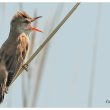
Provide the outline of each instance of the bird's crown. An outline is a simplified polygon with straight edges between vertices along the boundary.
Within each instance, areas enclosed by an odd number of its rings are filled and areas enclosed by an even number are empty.
[[[26,12],[22,11],[16,11],[18,12],[14,15],[12,20],[14,20],[18,18],[31,18]]]

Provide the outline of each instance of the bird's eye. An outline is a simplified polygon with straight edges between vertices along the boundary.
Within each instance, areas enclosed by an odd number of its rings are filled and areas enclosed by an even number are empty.
[[[25,19],[24,21],[25,23],[29,23],[31,22],[27,19]]]

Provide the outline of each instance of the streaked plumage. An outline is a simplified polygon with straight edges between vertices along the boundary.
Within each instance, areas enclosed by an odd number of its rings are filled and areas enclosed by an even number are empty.
[[[25,33],[21,33],[21,34],[17,36],[17,39],[15,34],[15,38],[14,36],[13,41],[11,37],[9,37],[3,45],[0,50],[0,58],[4,61],[5,61],[6,68],[8,72],[8,75],[7,86],[9,86],[15,74],[23,64],[23,62],[25,58],[26,54],[28,50],[29,45],[29,41],[28,38]]]

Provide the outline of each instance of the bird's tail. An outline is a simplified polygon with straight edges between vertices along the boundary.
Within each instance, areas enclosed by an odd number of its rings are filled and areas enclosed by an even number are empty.
[[[8,73],[7,75],[7,71],[4,64],[2,60],[0,58],[0,103],[2,103],[4,98],[4,95],[6,91],[6,87],[7,77]]]

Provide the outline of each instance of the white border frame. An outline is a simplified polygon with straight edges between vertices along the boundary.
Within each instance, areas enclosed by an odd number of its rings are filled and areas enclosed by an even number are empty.
[[[110,0],[0,0],[0,2],[53,2],[51,3],[58,2],[68,2],[66,3],[71,2],[110,2]]]

